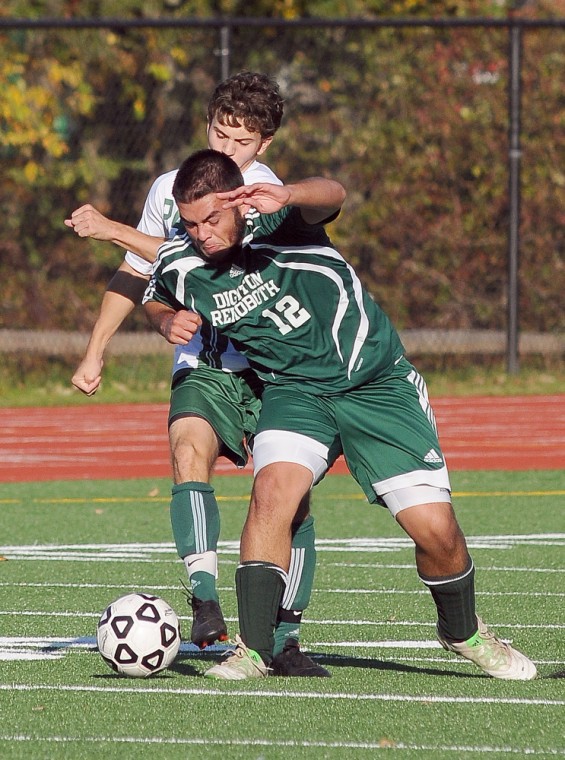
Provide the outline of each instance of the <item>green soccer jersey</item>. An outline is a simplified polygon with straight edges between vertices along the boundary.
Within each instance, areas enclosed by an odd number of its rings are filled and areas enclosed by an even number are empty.
[[[286,208],[271,217],[273,230],[266,243],[257,238],[220,266],[208,262],[189,246],[163,245],[145,300],[156,300],[176,308],[187,308],[198,312],[206,323],[202,332],[211,347],[227,337],[244,355],[260,377],[268,384],[293,384],[319,395],[338,393],[388,373],[404,351],[398,335],[385,314],[363,288],[353,269],[331,245],[326,235],[324,243],[320,241],[320,228],[305,224],[298,209]]]

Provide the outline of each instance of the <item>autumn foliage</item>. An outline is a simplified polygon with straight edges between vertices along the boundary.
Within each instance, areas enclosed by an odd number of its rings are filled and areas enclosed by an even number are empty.
[[[229,39],[229,72],[255,68],[277,77],[286,100],[285,120],[265,158],[280,177],[290,180],[317,173],[337,177],[349,190],[345,209],[330,229],[333,240],[357,268],[367,286],[400,327],[504,329],[506,320],[508,236],[508,30],[501,26],[426,27],[242,26],[232,28]],[[0,120],[1,186],[0,274],[4,283],[0,327],[90,329],[104,288],[123,255],[116,248],[75,238],[62,222],[76,206],[88,201],[107,214],[136,225],[149,184],[159,173],[174,168],[190,152],[205,145],[205,103],[222,72],[220,29],[207,27],[131,28],[0,28],[3,55],[0,60]],[[563,331],[565,184],[564,27],[523,31],[520,268],[520,324],[523,329],[548,332]],[[304,3],[281,0],[275,3],[251,3],[255,15],[291,21],[306,17],[422,18],[447,13],[446,18],[486,15],[484,2]],[[207,18],[223,13],[250,18],[249,4],[170,2],[120,3],[120,16],[153,18]],[[56,16],[65,19],[91,16],[88,3],[50,2],[30,4],[5,2],[0,17]],[[101,2],[102,16],[115,16],[115,3]],[[549,16],[544,3],[534,3],[536,19]],[[565,2],[551,2],[551,12],[565,16]],[[129,328],[146,327],[142,314],[132,318]],[[507,12],[496,3],[498,19]]]

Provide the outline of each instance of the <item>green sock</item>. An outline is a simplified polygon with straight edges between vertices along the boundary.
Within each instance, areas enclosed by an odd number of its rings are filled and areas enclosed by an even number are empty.
[[[475,572],[473,562],[469,556],[469,563],[464,572],[457,575],[443,578],[431,578],[420,575],[421,580],[429,588],[437,608],[439,633],[445,638],[454,641],[465,641],[472,637],[477,630],[477,621],[475,609],[474,576]]]
[[[202,601],[207,601],[211,600],[219,602],[219,598],[216,587],[216,575],[206,572],[199,571],[194,573],[189,573],[189,580],[191,589],[195,597]]]
[[[279,611],[275,631],[274,655],[281,653],[288,638],[300,639],[300,629],[302,614],[309,604],[313,585],[316,561],[314,518],[310,514],[293,532],[291,560],[286,587]]]
[[[220,530],[220,514],[213,487],[209,483],[191,481],[173,486],[170,512],[173,535],[179,556],[184,560],[189,576],[191,587],[195,596],[202,600],[218,600],[216,588],[216,573],[215,562],[212,562],[213,567],[203,569],[201,559],[207,552],[215,554]],[[191,559],[195,554],[200,558],[198,569],[191,573],[190,568]]]
[[[300,636],[300,628],[302,613],[300,612],[289,611],[279,608],[278,617],[274,633],[274,642],[273,655],[280,654],[283,650],[287,640],[290,638],[299,640]],[[284,616],[293,616],[287,620],[283,619]]]
[[[283,595],[286,575],[282,568],[268,562],[244,562],[237,568],[235,579],[241,637],[246,645],[257,652],[261,657],[264,663],[268,665],[272,661],[274,640],[273,632],[282,595]]]

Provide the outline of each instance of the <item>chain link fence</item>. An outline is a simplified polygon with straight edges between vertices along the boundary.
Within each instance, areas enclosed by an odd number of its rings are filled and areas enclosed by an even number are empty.
[[[349,192],[345,208],[330,230],[332,238],[400,330],[411,357],[480,362],[483,357],[508,357],[513,342],[508,329],[516,310],[516,350],[521,362],[562,360],[565,344],[562,299],[565,283],[563,219],[565,184],[562,135],[565,124],[563,22],[520,25],[514,51],[508,23],[415,22],[405,23],[289,22],[255,19],[167,24],[147,21],[17,22],[0,18],[0,34],[5,56],[0,72],[5,94],[0,120],[3,225],[0,235],[0,275],[7,286],[0,311],[0,354],[32,352],[39,357],[68,356],[73,363],[83,350],[107,282],[122,259],[122,251],[109,244],[77,239],[63,223],[76,206],[89,202],[107,215],[135,226],[154,177],[177,166],[189,153],[206,145],[205,115],[208,98],[220,78],[244,69],[263,71],[277,78],[285,99],[285,120],[264,160],[285,181],[318,174],[339,178]],[[117,353],[158,353],[161,339],[147,333],[145,318],[138,309],[109,346]],[[520,86],[512,106],[512,77]]]

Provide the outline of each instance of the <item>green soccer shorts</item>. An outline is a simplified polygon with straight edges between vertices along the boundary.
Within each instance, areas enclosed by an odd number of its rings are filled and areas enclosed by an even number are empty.
[[[325,397],[282,386],[268,386],[263,393],[263,406],[256,433],[253,452],[256,472],[266,465],[278,461],[289,461],[301,464],[313,472],[313,482],[318,482],[341,450],[352,475],[359,484],[370,502],[375,503],[383,493],[418,485],[428,485],[450,490],[449,476],[438,439],[435,420],[428,398],[425,382],[410,363],[403,357],[389,374],[344,393]]]
[[[241,373],[231,373],[205,366],[199,367],[174,377],[172,382],[168,426],[177,419],[189,416],[197,416],[206,420],[215,431],[221,443],[220,453],[230,459],[237,467],[244,467],[249,459],[245,441],[254,435],[261,407],[260,397],[262,388],[260,382],[252,371],[248,370]]]

